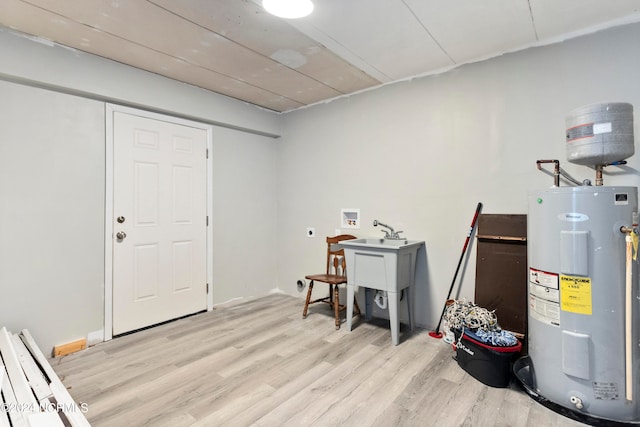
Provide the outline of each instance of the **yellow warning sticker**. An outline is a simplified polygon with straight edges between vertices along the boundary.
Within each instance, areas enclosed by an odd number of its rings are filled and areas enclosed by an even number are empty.
[[[561,310],[581,314],[592,315],[592,303],[591,278],[586,277],[570,276],[560,275]]]

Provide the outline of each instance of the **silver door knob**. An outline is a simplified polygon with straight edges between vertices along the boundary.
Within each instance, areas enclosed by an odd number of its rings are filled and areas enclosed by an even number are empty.
[[[117,232],[116,237],[118,240],[122,240],[126,238],[126,233],[121,231],[119,232]]]

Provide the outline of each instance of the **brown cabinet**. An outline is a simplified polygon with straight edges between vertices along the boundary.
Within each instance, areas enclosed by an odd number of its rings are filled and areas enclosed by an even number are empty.
[[[526,333],[527,305],[527,255],[526,236],[527,230],[526,215],[488,214],[481,214],[478,219],[477,238],[477,249],[475,303],[480,306],[490,310],[495,310],[501,328],[523,335]]]

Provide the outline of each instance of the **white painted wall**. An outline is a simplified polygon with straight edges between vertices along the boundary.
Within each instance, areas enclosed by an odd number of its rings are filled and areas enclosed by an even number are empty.
[[[527,191],[552,186],[552,178],[536,170],[535,160],[553,158],[561,160],[563,168],[579,178],[596,179],[592,170],[565,162],[564,118],[572,109],[594,102],[629,102],[635,105],[636,130],[640,109],[640,25],[630,25],[554,45],[532,49],[465,66],[440,75],[418,78],[287,114],[278,148],[278,217],[280,265],[280,288],[297,296],[296,280],[308,273],[322,271],[325,247],[324,236],[332,235],[339,226],[340,208],[361,208],[363,228],[359,230],[348,230],[361,237],[382,235],[371,225],[374,218],[403,230],[408,238],[426,240],[426,251],[419,260],[416,299],[417,324],[432,328],[436,325],[449,288],[476,205],[483,201],[485,213],[527,214]],[[605,178],[605,185],[639,185],[640,155],[635,155],[624,169],[611,168]],[[472,244],[462,287],[455,295],[473,300],[476,245]],[[315,226],[318,237],[312,240],[304,235],[307,226]]]
[[[104,322],[104,267],[105,157],[105,101],[116,102],[214,124],[213,147],[213,210],[210,223],[214,234],[213,250],[214,264],[213,279],[214,304],[236,298],[266,294],[277,287],[276,238],[276,183],[275,139],[267,136],[279,133],[281,116],[245,103],[83,53],[31,41],[4,30],[0,30],[0,134],[0,314],[0,325],[15,331],[28,328],[46,355],[56,345],[89,336],[90,340],[101,336]]]
[[[0,324],[15,332],[27,327],[46,354],[55,345],[86,337],[89,332],[103,329],[104,242],[104,106],[100,102],[0,81],[0,198]]]
[[[276,154],[277,140],[261,136],[244,133],[222,128],[214,128],[213,175],[214,210],[213,215],[213,270],[214,280],[213,287],[214,305],[240,297],[261,296],[278,287],[277,278],[277,258],[276,243],[280,237],[275,225],[277,221]]]

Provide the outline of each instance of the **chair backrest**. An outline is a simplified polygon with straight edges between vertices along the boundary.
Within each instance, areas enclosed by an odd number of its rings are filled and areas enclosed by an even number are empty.
[[[327,255],[326,274],[332,274],[340,276],[346,276],[346,262],[343,249],[338,245],[339,241],[355,239],[355,236],[346,234],[336,236],[327,237]]]

